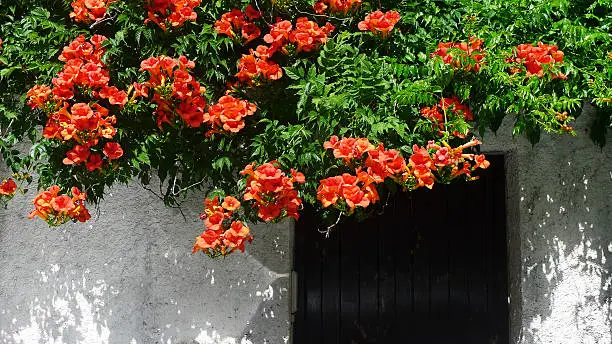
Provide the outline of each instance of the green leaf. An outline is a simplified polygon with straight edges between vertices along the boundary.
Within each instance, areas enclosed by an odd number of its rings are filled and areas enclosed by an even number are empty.
[[[229,157],[224,156],[215,160],[212,165],[213,169],[217,171],[222,172],[226,169],[228,170],[226,171],[231,171],[232,164],[230,159],[229,158]]]
[[[294,80],[299,80],[303,76],[304,72],[302,69],[294,67],[284,67],[285,74],[291,79]]]

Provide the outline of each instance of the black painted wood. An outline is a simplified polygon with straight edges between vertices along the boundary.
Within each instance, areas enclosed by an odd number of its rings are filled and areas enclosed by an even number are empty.
[[[504,344],[509,342],[508,324],[504,160],[502,156],[488,156],[492,164],[489,169],[480,173],[481,179],[475,182],[438,185],[432,190],[420,190],[410,193],[401,193],[391,199],[383,214],[360,223],[350,218],[338,226],[328,239],[318,232],[314,218],[306,212],[299,221],[296,230],[295,269],[298,274],[298,309],[294,319],[294,343],[333,343]]]

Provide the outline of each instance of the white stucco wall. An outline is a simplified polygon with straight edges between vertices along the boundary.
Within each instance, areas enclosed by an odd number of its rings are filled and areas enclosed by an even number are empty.
[[[14,199],[6,209],[0,209],[0,343],[283,343],[290,339],[290,295],[289,276],[292,258],[292,226],[290,222],[277,226],[257,226],[254,230],[256,239],[244,255],[234,255],[222,261],[214,261],[203,256],[190,254],[191,245],[202,226],[198,218],[202,200],[196,197],[183,207],[187,223],[177,210],[167,209],[154,197],[137,185],[115,188],[102,205],[101,212],[91,223],[50,229],[42,222],[26,220],[32,194]],[[501,151],[507,154],[509,264],[511,288],[512,343],[587,344],[612,344],[611,316],[612,312],[612,142],[602,150],[588,139],[585,130],[591,118],[583,114],[576,123],[578,137],[545,136],[534,148],[522,138],[513,140],[509,123],[505,123],[495,139],[490,133],[485,139],[484,151]]]
[[[216,262],[201,254],[190,255],[194,238],[202,231],[203,224],[199,219],[201,200],[197,198],[183,207],[187,223],[178,210],[164,208],[163,204],[138,185],[115,188],[102,205],[100,214],[90,223],[50,229],[41,221],[28,220],[25,216],[29,210],[31,193],[24,197],[15,197],[6,210],[0,209],[0,343],[127,343],[207,343],[285,343],[289,338],[289,275],[292,259],[292,222],[274,226],[257,226],[253,229],[256,239],[245,254],[237,254]]]
[[[541,142],[534,147],[523,138],[512,139],[510,121],[506,121],[495,138],[493,133],[485,136],[483,151],[500,151],[508,153],[506,163],[509,253],[512,332],[513,343],[582,344],[612,344],[612,135],[608,135],[608,145],[601,149],[590,141],[587,129],[592,118],[587,109],[575,124],[578,137],[543,135]]]

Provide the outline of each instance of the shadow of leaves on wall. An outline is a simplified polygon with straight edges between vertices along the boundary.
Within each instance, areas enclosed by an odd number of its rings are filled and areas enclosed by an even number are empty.
[[[198,197],[190,198],[183,208],[187,222],[178,210],[166,208],[138,186],[115,188],[102,205],[100,216],[90,223],[50,229],[43,223],[26,219],[30,195],[17,197],[0,216],[0,343],[201,343],[245,344],[259,342],[259,338],[266,338],[269,343],[282,343],[289,330],[288,272],[291,268],[291,251],[290,247],[291,223],[275,226],[257,226],[253,228],[257,238],[245,254],[238,254],[216,261],[201,255],[191,255],[193,240],[203,229],[199,216],[203,200]]]
[[[557,344],[600,343],[612,343],[612,149],[609,145],[601,149],[589,140],[587,131],[593,118],[588,107],[574,124],[579,136],[547,136],[534,147],[521,138],[514,140],[511,136],[511,118],[505,121],[495,140],[489,137],[485,150],[511,152],[511,158],[507,166],[509,211],[510,239],[518,235],[509,246],[511,279],[516,279],[511,287],[520,300],[512,300],[519,314],[513,314],[517,334],[514,338],[519,343],[553,343]]]

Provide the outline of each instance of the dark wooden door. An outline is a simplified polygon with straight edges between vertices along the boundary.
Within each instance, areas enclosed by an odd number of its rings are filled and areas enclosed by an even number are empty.
[[[327,343],[504,344],[509,343],[506,248],[504,156],[490,156],[491,167],[481,173],[481,179],[475,182],[438,185],[432,190],[420,190],[410,193],[403,193],[390,200],[384,214],[361,223],[346,219],[327,239],[317,231],[318,226],[308,214],[303,214],[296,229],[295,268],[298,276],[297,295],[298,299],[294,327],[294,343],[323,344]]]

